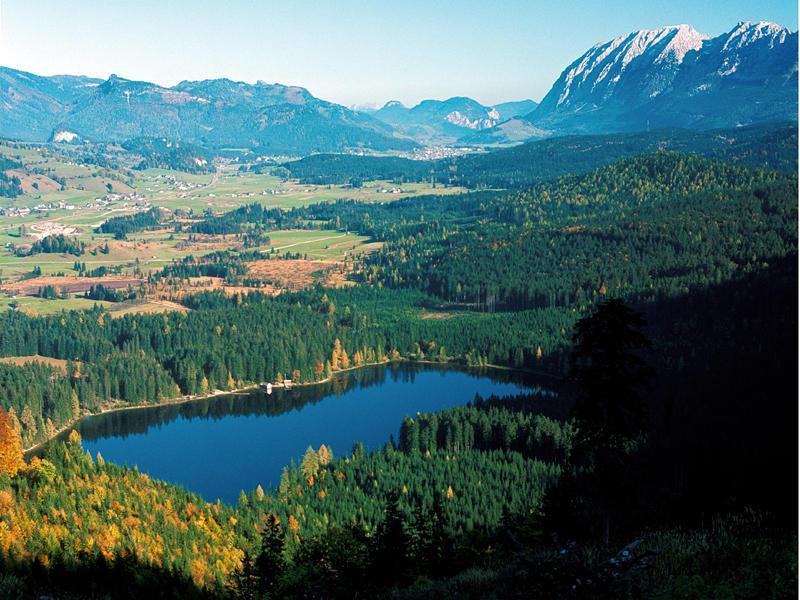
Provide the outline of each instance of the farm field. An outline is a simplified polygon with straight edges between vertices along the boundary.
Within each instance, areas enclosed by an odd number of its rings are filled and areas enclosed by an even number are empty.
[[[63,311],[76,310],[87,310],[91,309],[96,305],[110,307],[114,303],[87,299],[76,297],[71,297],[64,299],[55,299],[51,300],[32,296],[21,296],[19,297],[0,297],[0,311],[7,310],[13,308],[19,311],[32,316],[40,316],[57,314]]]
[[[343,199],[351,199],[364,202],[387,202],[413,196],[434,193],[454,194],[462,192],[463,188],[435,188],[423,183],[405,183],[400,186],[386,181],[365,182],[361,188],[352,188],[342,185],[320,186],[282,180],[278,177],[266,174],[241,173],[229,167],[221,168],[215,176],[192,176],[182,173],[159,170],[146,170],[137,175],[135,189],[144,195],[155,205],[174,210],[178,209],[199,211],[208,208],[216,211],[231,210],[244,204],[259,203],[266,207],[287,209]],[[162,183],[173,178],[182,182],[176,186]],[[187,183],[197,187],[181,190]]]
[[[341,259],[350,253],[355,253],[365,250],[365,246],[375,247],[373,244],[368,244],[370,238],[340,231],[328,230],[286,230],[286,231],[269,232],[270,246],[262,246],[261,250],[267,251],[274,250],[279,253],[298,253],[311,259]]]
[[[182,222],[195,221],[210,213],[220,214],[254,202],[269,208],[291,209],[315,203],[349,199],[365,202],[391,202],[403,198],[431,193],[460,193],[460,188],[436,188],[420,183],[365,182],[362,187],[309,185],[243,169],[237,162],[220,163],[213,173],[191,173],[161,168],[137,170],[121,165],[102,167],[72,158],[71,149],[0,142],[0,155],[24,165],[7,174],[19,176],[23,193],[15,198],[0,197],[0,295],[0,311],[12,307],[33,314],[51,314],[74,308],[91,308],[96,302],[71,295],[80,275],[76,263],[88,273],[104,267],[119,280],[161,271],[168,264],[190,257],[200,258],[213,252],[243,249],[237,236],[203,236],[177,231],[168,223],[163,229],[132,232],[124,241],[96,230],[104,222],[113,217],[147,211],[155,207],[178,213]],[[297,289],[319,280],[335,285],[345,283],[343,263],[381,246],[368,238],[343,231],[317,230],[267,231],[269,243],[251,249],[280,256],[281,260],[257,261],[248,267],[250,276],[263,278],[272,294],[284,289]],[[84,254],[56,253],[27,254],[27,249],[37,240],[60,234],[86,245]],[[153,289],[153,301],[117,307],[116,314],[170,310],[176,307],[166,302],[164,289]],[[70,293],[70,297],[47,300],[33,296],[40,287],[55,284],[58,289]],[[213,284],[235,290],[219,281]],[[99,302],[108,307],[114,303]]]

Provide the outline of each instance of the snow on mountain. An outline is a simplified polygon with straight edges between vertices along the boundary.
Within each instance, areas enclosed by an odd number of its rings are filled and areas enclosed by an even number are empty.
[[[766,38],[771,48],[777,43],[784,43],[786,40],[786,36],[790,34],[788,29],[775,23],[762,21],[758,23],[746,22],[740,22],[734,30],[730,32],[723,46],[724,51],[741,48],[745,46]]]
[[[530,112],[537,105],[530,100],[502,103],[496,107],[486,106],[468,97],[454,97],[446,100],[425,100],[410,108],[397,101],[389,101],[379,110],[372,114],[376,118],[389,124],[422,143],[429,144],[448,144],[457,142],[463,136],[494,127],[503,121]]]
[[[661,93],[669,86],[685,56],[690,51],[699,49],[708,37],[699,33],[687,24],[658,29],[638,31],[595,46],[566,69],[542,103],[544,107],[554,103],[556,107],[570,107],[611,97],[619,89],[631,88],[627,74],[639,72],[639,85],[627,92],[651,98]]]
[[[713,38],[698,32],[687,24],[634,32],[594,46],[565,69],[537,109],[529,117],[536,126],[563,132],[644,129],[648,124],[676,126],[730,126],[767,119],[797,118],[797,33],[771,22],[741,22],[729,32]]]

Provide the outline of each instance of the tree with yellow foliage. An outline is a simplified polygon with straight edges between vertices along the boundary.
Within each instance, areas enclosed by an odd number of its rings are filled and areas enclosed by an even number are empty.
[[[333,457],[332,451],[324,444],[321,444],[319,448],[317,453],[319,461],[319,465],[323,466],[329,464]]]
[[[288,529],[294,534],[298,534],[300,530],[300,525],[296,517],[290,514],[288,521]]]
[[[0,407],[0,475],[4,474],[13,477],[24,465],[21,439],[19,434],[12,425],[11,420],[5,410]]]
[[[80,418],[81,413],[81,409],[79,399],[77,393],[73,390],[71,393],[71,397],[72,417],[76,420]]]
[[[331,358],[331,365],[333,370],[338,370],[340,367],[340,354],[342,350],[340,341],[337,337],[334,342],[334,347],[332,351]]]

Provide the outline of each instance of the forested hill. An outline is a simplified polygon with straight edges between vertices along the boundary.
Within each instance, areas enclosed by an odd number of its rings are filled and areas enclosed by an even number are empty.
[[[701,131],[670,129],[629,134],[592,135],[559,137],[531,142],[508,149],[428,162],[389,157],[320,154],[284,164],[293,176],[305,182],[322,184],[347,183],[354,179],[390,179],[401,182],[433,179],[441,184],[462,185],[467,187],[520,188],[568,174],[580,174],[627,157],[658,150],[680,151],[723,160],[744,166],[769,168],[790,172],[797,170],[797,123],[775,123],[738,128]]]
[[[362,284],[340,289],[315,288],[284,295],[206,293],[182,298],[188,312],[112,316],[102,308],[35,318],[12,311],[0,316],[0,357],[43,356],[64,360],[52,363],[0,366],[0,597],[38,597],[93,586],[98,598],[124,585],[130,597],[206,595],[210,597],[457,597],[470,593],[483,597],[720,597],[719,590],[743,590],[746,597],[785,596],[795,585],[797,538],[755,511],[714,522],[712,530],[657,532],[660,523],[708,523],[708,515],[754,506],[794,520],[796,420],[797,175],[745,167],[676,152],[654,152],[518,190],[408,199],[385,204],[329,203],[286,212],[286,222],[314,222],[362,232],[385,244],[360,262],[353,276]],[[397,441],[377,450],[310,448],[299,465],[288,466],[277,490],[243,492],[237,507],[213,504],[137,472],[87,457],[74,437],[66,446],[56,444],[45,460],[22,466],[21,449],[80,417],[110,405],[120,407],[270,380],[321,381],[340,369],[393,359],[446,361],[478,366],[493,363],[563,374],[573,365],[576,345],[590,351],[610,337],[583,344],[575,333],[612,304],[608,299],[623,299],[649,319],[640,325],[654,348],[635,357],[653,367],[653,384],[641,394],[643,434],[625,445],[612,477],[575,457],[586,451],[585,424],[537,415],[541,397],[489,401],[402,421]],[[653,562],[619,576],[598,524],[603,514],[613,516],[610,544],[618,549],[643,536]],[[276,214],[246,206],[201,224],[212,232],[270,229]],[[117,222],[121,234],[159,219],[154,213],[140,222]],[[219,261],[244,269],[242,253],[217,254]],[[618,396],[603,380],[603,403]]]
[[[112,319],[101,310],[39,319],[9,312],[0,319],[0,356],[42,355],[71,361],[64,376],[45,366],[0,368],[0,405],[14,414],[26,445],[39,441],[78,416],[114,400],[136,403],[290,377],[296,381],[318,381],[342,366],[375,362],[390,357],[433,357],[473,364],[493,363],[561,370],[568,332],[575,319],[605,295],[637,299],[670,298],[763,270],[775,259],[796,253],[796,176],[749,169],[678,153],[656,153],[622,161],[585,175],[567,177],[515,193],[480,192],[456,197],[427,197],[369,206],[351,202],[318,205],[286,213],[286,219],[323,221],[384,240],[384,248],[364,259],[355,277],[372,289],[316,291],[271,300],[257,296],[225,301],[212,295],[186,299],[189,314],[143,315]],[[467,311],[446,319],[422,319],[422,310],[449,305]],[[238,209],[229,214],[268,227],[264,212]],[[244,268],[234,254],[219,257],[227,265]]]
[[[659,153],[627,159],[585,175],[567,177],[512,194],[481,193],[458,196],[411,199],[366,209],[348,202],[310,207],[307,213],[387,242],[381,251],[369,257],[360,275],[365,281],[392,287],[416,287],[451,301],[510,308],[579,305],[605,292],[626,296],[633,294],[673,293],[719,281],[760,268],[762,262],[796,251],[797,177],[773,171],[753,170],[679,153]]]

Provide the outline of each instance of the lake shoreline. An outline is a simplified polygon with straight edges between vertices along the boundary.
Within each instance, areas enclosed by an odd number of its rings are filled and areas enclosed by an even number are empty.
[[[140,410],[169,406],[186,404],[220,396],[232,394],[242,394],[263,388],[264,383],[252,384],[231,390],[218,390],[202,395],[184,395],[152,403],[121,406],[102,406],[99,412],[83,415],[57,430],[54,434],[30,447],[23,450],[24,459],[29,459],[34,453],[83,421],[92,417],[120,412]],[[479,366],[470,366],[452,361],[438,361],[401,358],[396,358],[349,367],[335,371],[329,376],[319,381],[296,383],[287,386],[282,383],[273,383],[271,387],[289,390],[296,388],[302,388],[330,383],[337,374],[349,372],[367,367],[387,366],[404,363],[411,364],[432,365],[442,367],[454,367],[466,370],[473,369],[488,369],[502,371],[523,373],[560,380],[560,377],[543,371],[490,364]]]

